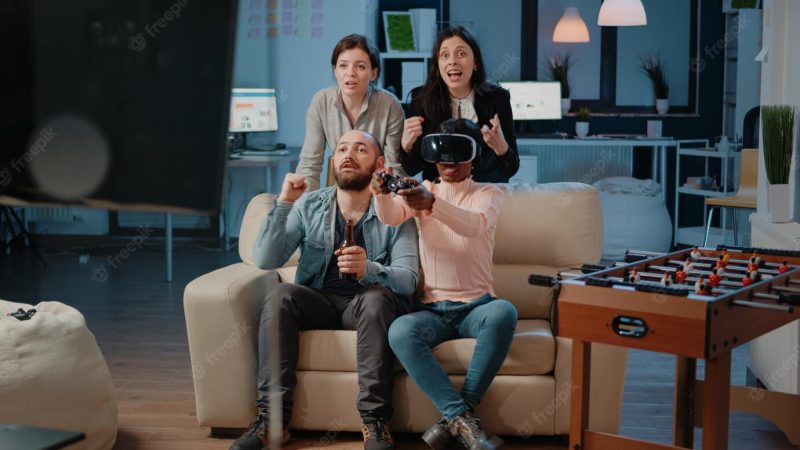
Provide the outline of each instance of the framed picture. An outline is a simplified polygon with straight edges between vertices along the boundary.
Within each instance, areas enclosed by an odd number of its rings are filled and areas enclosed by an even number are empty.
[[[410,12],[404,11],[383,11],[383,21],[387,52],[409,52],[417,50],[415,40],[413,20]]]

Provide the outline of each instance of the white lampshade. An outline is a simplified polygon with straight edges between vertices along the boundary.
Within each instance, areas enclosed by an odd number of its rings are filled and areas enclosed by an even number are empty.
[[[645,10],[641,0],[603,0],[598,17],[598,25],[603,26],[639,26],[648,24]]]
[[[556,26],[553,35],[553,42],[568,43],[584,43],[590,41],[588,29],[576,7],[567,7],[563,15]]]

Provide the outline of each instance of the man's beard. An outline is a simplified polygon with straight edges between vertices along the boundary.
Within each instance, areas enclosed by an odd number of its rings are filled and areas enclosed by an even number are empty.
[[[345,177],[341,177],[339,171],[335,169],[334,177],[339,188],[344,190],[361,191],[367,188],[371,182],[373,173],[377,167],[374,163],[367,173],[360,173]]]

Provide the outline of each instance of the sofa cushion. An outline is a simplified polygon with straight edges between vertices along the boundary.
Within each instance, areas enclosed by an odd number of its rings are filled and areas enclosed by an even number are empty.
[[[560,268],[550,266],[513,264],[501,264],[495,263],[493,267],[494,288],[496,297],[508,300],[516,306],[519,319],[550,319],[553,289],[549,287],[535,286],[528,282],[529,275],[534,274],[554,276],[561,270],[568,269],[564,267]]]
[[[499,372],[502,375],[538,375],[550,373],[553,369],[555,360],[555,343],[548,320],[519,320],[509,353]],[[300,353],[298,363],[298,370],[353,372],[357,370],[356,357],[356,332],[347,330],[312,330],[302,332],[300,338]],[[475,347],[475,339],[458,339],[445,342],[434,348],[433,353],[448,374],[465,375]],[[395,367],[400,370],[400,366]]]
[[[579,265],[583,263],[595,263],[600,260],[603,246],[603,234],[602,211],[597,191],[583,183],[547,183],[535,185],[503,185],[504,201],[498,222],[495,240],[494,260],[496,264],[523,264],[546,265],[559,267]]]

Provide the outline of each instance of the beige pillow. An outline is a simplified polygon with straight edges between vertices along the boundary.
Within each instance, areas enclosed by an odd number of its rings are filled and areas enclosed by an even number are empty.
[[[69,449],[111,449],[115,443],[117,430],[117,411],[114,388],[108,368],[93,335],[87,328],[83,315],[72,307],[56,302],[42,302],[35,306],[0,300],[0,406],[0,423],[19,424],[86,433],[86,439]],[[19,309],[35,308],[37,312],[30,320],[22,321],[6,315]]]

